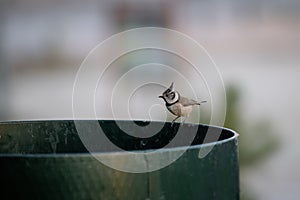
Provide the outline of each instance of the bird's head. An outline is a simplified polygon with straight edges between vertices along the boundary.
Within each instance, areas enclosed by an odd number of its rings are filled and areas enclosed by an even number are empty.
[[[173,82],[172,82],[170,87],[165,90],[162,95],[159,96],[159,98],[163,98],[166,103],[169,104],[176,103],[174,102],[178,101],[179,97],[179,93],[178,92],[174,90],[173,86]]]

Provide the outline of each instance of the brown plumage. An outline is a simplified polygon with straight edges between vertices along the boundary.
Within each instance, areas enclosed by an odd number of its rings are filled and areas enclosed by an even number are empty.
[[[184,117],[183,123],[192,111],[194,105],[201,105],[201,103],[207,102],[205,101],[197,102],[197,101],[181,96],[178,92],[173,89],[173,81],[171,85],[167,90],[165,90],[161,96],[158,97],[163,98],[166,104],[167,109],[173,114],[177,116],[172,122],[172,125],[178,118],[183,117]]]

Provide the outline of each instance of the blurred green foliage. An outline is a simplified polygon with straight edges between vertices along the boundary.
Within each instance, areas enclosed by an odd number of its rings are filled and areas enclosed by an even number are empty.
[[[227,100],[227,110],[225,122],[224,126],[234,130],[240,134],[239,139],[239,159],[241,168],[246,167],[250,167],[262,161],[272,153],[279,145],[279,141],[275,134],[271,124],[267,119],[259,119],[255,122],[246,122],[243,118],[243,112],[239,107],[241,92],[235,85],[230,85],[226,88]]]
[[[226,87],[227,103],[227,109],[225,122],[224,126],[234,130],[240,134],[239,139],[239,161],[240,165],[241,185],[241,200],[250,200],[254,199],[255,194],[247,188],[247,185],[243,181],[243,171],[254,167],[259,163],[263,161],[273,153],[279,146],[279,140],[276,136],[275,131],[268,119],[257,119],[257,121],[246,121],[243,117],[243,111],[240,105],[240,100],[242,93],[236,86],[231,84]]]

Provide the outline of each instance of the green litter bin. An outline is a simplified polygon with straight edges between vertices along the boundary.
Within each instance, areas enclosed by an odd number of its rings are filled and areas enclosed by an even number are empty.
[[[174,124],[159,122],[96,120],[58,120],[54,121],[32,121],[0,122],[0,199],[103,199],[108,200],[112,199],[149,200],[155,199],[164,200],[189,199],[230,200],[239,199],[239,177],[237,135],[233,130],[198,124]],[[103,132],[106,138],[99,141],[94,141],[93,136],[95,123]],[[130,129],[134,134],[127,134]],[[141,164],[142,168],[135,168]],[[140,157],[145,158],[140,162]]]

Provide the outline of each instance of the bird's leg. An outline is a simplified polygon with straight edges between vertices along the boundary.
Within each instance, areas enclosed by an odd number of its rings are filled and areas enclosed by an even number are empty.
[[[179,116],[178,116],[172,121],[171,126],[172,127],[175,121],[179,118],[181,117]]]

